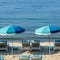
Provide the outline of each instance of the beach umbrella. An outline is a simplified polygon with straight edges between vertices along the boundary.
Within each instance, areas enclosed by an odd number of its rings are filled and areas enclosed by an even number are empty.
[[[21,27],[13,25],[9,25],[9,26],[4,27],[0,29],[0,35],[13,35],[21,33],[25,31],[25,29]]]
[[[25,29],[21,27],[13,25],[9,25],[9,26],[4,27],[0,29],[0,35],[5,36],[9,35],[9,36],[21,33],[25,31]],[[13,53],[13,47],[12,49],[12,55]]]
[[[49,36],[54,33],[60,32],[60,27],[59,26],[51,25],[47,25],[49,26],[44,26],[39,28],[35,30],[35,34],[40,35],[46,36],[45,35]],[[49,50],[50,50],[50,49],[49,48]]]

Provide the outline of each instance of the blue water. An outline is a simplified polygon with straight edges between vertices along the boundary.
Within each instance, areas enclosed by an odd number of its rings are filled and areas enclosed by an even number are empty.
[[[17,25],[22,27],[26,29],[25,33],[24,33],[20,35],[15,37],[32,37],[32,36],[36,37],[38,36],[34,34],[34,30],[42,26],[49,25],[56,25],[60,26],[60,0],[0,0],[0,27],[2,27],[13,24],[13,25]],[[59,37],[59,34],[58,35]]]

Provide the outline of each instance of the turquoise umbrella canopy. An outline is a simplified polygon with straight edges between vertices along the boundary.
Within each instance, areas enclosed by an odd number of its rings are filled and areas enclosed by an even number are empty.
[[[44,26],[35,30],[35,34],[40,35],[51,35],[49,34],[60,32],[60,27],[52,25],[48,25],[50,26]]]
[[[25,29],[21,27],[13,25],[9,25],[9,26],[4,27],[0,29],[0,35],[4,35],[11,34],[16,34],[21,33],[25,31]]]

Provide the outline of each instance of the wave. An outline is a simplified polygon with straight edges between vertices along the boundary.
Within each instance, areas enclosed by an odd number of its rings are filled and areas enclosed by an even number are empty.
[[[47,20],[49,19],[39,18],[11,18],[5,17],[7,18],[0,18],[0,20]]]

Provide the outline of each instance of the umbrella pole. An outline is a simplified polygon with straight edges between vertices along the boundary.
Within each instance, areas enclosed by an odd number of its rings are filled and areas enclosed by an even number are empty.
[[[12,51],[12,60],[13,60],[13,39],[11,39],[12,41],[12,49],[11,47]],[[11,38],[12,38],[12,37],[11,36]]]
[[[13,57],[13,46],[12,48],[12,59]],[[12,46],[13,44],[13,39],[12,41]]]
[[[48,37],[49,42],[49,46],[50,46],[50,35]],[[49,52],[50,55],[50,47],[49,48],[48,46]]]

